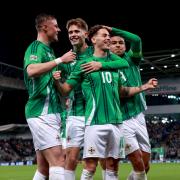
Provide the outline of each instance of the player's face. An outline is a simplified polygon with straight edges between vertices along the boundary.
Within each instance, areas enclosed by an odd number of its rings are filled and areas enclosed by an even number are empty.
[[[58,41],[58,33],[60,32],[60,28],[59,28],[56,20],[54,19],[50,20],[48,20],[45,25],[46,34],[50,42]]]
[[[103,50],[108,50],[110,47],[110,36],[109,32],[105,29],[100,29],[96,34],[93,39],[94,42],[93,42],[95,46]]]
[[[126,49],[125,43],[124,39],[118,36],[115,36],[111,37],[111,40],[110,51],[120,56],[123,55]]]
[[[72,46],[82,46],[85,42],[86,37],[87,39],[87,32],[79,27],[75,25],[71,25],[68,30],[68,34],[70,42],[71,42]]]

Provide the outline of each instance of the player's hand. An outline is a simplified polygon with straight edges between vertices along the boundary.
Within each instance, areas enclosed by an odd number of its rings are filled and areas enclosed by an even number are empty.
[[[57,71],[53,72],[53,77],[55,81],[59,81],[57,80],[61,79],[61,71]]]
[[[102,68],[102,64],[100,62],[92,61],[81,65],[81,69],[82,68],[85,73],[86,71],[86,74],[92,72],[97,71]]]
[[[70,98],[67,98],[65,102],[66,108],[67,109],[69,109],[70,108],[71,102]]]
[[[150,79],[147,83],[147,84],[149,88],[147,89],[153,89],[157,87],[158,85],[158,80],[154,78]]]
[[[66,63],[65,64],[70,62],[74,61],[74,60],[76,57],[76,53],[71,50],[69,51],[62,56],[61,55],[62,63]]]

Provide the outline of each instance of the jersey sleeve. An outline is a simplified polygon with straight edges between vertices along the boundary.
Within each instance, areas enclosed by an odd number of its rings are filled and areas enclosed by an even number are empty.
[[[66,83],[70,84],[71,85],[74,87],[78,84],[82,82],[83,76],[83,72],[81,68],[81,66],[82,62],[80,62],[76,64],[74,69],[71,73],[69,77],[66,81]]]
[[[111,53],[109,54],[111,61],[105,62],[101,62],[102,66],[102,69],[118,69],[125,68],[129,67],[129,66],[128,62],[124,59],[116,55],[116,54]]]
[[[115,35],[123,37],[124,39],[130,43],[130,49],[128,53],[129,55],[132,59],[133,60],[137,63],[141,61],[142,59],[143,61],[142,54],[142,43],[141,39],[138,35],[131,33],[130,32],[119,29],[113,27],[112,29],[112,33]]]
[[[34,51],[31,45],[31,49],[30,47],[26,52],[24,60],[24,68],[25,68],[30,64],[34,64],[41,63],[43,62],[45,58],[44,59],[45,55],[45,52],[43,48],[39,47],[38,46],[38,50]]]

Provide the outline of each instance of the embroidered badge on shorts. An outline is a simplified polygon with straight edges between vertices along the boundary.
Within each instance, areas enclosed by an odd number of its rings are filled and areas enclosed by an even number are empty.
[[[131,145],[130,144],[126,144],[125,149],[126,151],[130,149]]]
[[[88,150],[88,151],[90,154],[94,154],[95,153],[95,149],[92,147],[91,146]]]

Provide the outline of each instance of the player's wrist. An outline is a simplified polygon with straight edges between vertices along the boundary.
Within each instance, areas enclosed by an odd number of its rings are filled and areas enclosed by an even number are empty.
[[[148,89],[148,85],[146,84],[142,85],[140,87],[141,92],[142,91],[146,91]]]
[[[61,63],[62,63],[62,59],[60,57],[54,60],[57,65]]]

